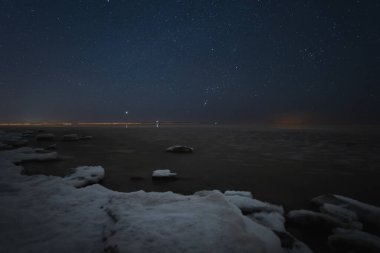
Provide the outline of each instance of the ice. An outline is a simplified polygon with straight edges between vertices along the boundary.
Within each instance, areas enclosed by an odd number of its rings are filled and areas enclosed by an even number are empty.
[[[0,151],[0,155],[4,158],[11,161],[15,163],[19,163],[19,162],[35,160],[38,161],[55,160],[58,158],[58,154],[55,152],[40,153],[41,149],[35,149],[28,147],[21,147],[23,148],[14,149],[10,150]]]
[[[330,247],[339,252],[346,252],[344,251],[355,252],[376,253],[380,252],[380,238],[377,236],[361,231],[355,230],[339,229],[335,229],[333,235],[329,236],[328,240]]]
[[[227,196],[240,196],[249,198],[253,198],[252,193],[248,191],[240,191],[232,190],[228,190],[224,192],[224,195]]]
[[[162,169],[158,170],[154,170],[152,174],[152,177],[159,178],[170,177],[174,177],[178,174],[172,172],[168,169]]]
[[[261,224],[273,230],[278,231],[286,231],[285,229],[284,222],[285,224],[285,219],[282,214],[281,214],[277,212],[261,212],[257,213],[253,213],[246,216]]]
[[[73,168],[73,173],[70,175],[65,177],[64,180],[66,183],[78,188],[97,183],[103,179],[105,174],[105,171],[103,167],[99,166],[81,166],[74,169]]]
[[[244,197],[237,195],[232,195],[228,196],[228,195],[224,197],[230,202],[237,206],[243,213],[244,214],[248,214],[256,212],[264,212],[262,211],[269,212],[277,212],[281,214],[283,214],[283,208],[280,206],[275,205],[246,197]]]

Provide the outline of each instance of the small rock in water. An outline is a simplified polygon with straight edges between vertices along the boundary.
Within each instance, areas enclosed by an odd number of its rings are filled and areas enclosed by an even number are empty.
[[[194,150],[194,148],[186,146],[178,145],[174,145],[174,146],[169,147],[165,150],[168,152],[179,153],[192,153]]]
[[[47,141],[54,140],[54,136],[55,138],[54,134],[50,133],[45,133],[43,134],[39,134],[36,136],[36,140],[39,141]]]
[[[62,141],[77,141],[79,140],[79,136],[76,134],[69,134],[65,135],[62,137]]]
[[[152,174],[152,178],[175,178],[177,174],[172,172],[168,169],[163,169],[159,170],[154,170]]]

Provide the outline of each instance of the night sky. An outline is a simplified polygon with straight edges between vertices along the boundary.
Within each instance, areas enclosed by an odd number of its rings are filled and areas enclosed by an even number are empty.
[[[354,1],[346,0],[328,1],[296,0],[206,1],[82,0],[0,0],[0,121],[124,121],[125,111],[129,111],[129,120],[134,121],[259,122],[287,121],[315,123],[380,123],[380,1]]]

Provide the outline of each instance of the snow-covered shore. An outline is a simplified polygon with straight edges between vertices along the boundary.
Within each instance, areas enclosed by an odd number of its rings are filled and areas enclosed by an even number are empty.
[[[221,192],[213,191],[187,196],[172,193],[142,192],[122,193],[111,191],[97,184],[77,189],[69,184],[62,178],[50,176],[26,176],[19,174],[22,168],[1,157],[0,162],[0,211],[1,235],[0,240],[1,252],[103,252],[104,250],[114,252],[284,252],[276,235],[269,229],[253,221],[241,213],[239,209],[227,200]]]
[[[275,253],[288,252],[289,249],[282,249],[279,237],[269,228],[244,215],[228,194],[225,195],[219,191],[204,191],[191,195],[182,195],[169,192],[162,193],[141,191],[128,193],[123,193],[112,191],[96,183],[104,177],[106,171],[100,166],[82,166],[73,170],[73,174],[63,178],[59,177],[39,175],[29,176],[21,175],[22,167],[15,164],[27,160],[48,160],[57,158],[57,152],[43,152],[39,149],[25,148],[0,151],[0,234],[0,252],[153,252],[271,252]],[[248,196],[239,196],[249,202],[259,203]]]

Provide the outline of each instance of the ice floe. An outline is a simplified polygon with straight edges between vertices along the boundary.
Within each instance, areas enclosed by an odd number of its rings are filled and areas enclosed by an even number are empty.
[[[240,196],[249,198],[253,198],[252,193],[248,191],[238,191],[232,190],[228,190],[224,192],[224,195],[227,196]]]
[[[270,212],[277,212],[281,214],[283,214],[283,207],[275,205],[269,203],[239,195],[226,195],[225,198],[230,202],[237,206],[242,212],[244,214],[250,214],[256,212],[263,212],[261,211]]]
[[[152,177],[155,178],[172,178],[177,176],[177,173],[171,172],[171,170],[167,169],[160,169],[158,170],[154,170],[152,174]]]

